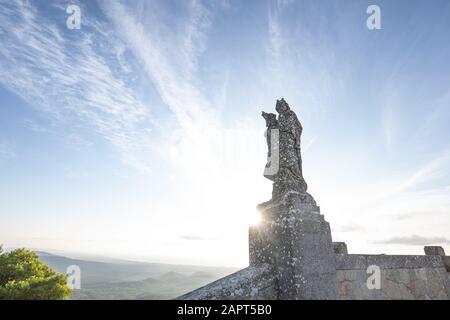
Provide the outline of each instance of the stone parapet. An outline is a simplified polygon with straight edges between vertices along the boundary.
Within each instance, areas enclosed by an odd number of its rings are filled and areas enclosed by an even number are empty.
[[[276,287],[272,266],[263,264],[257,267],[250,266],[193,291],[177,298],[177,300],[273,300],[277,298]]]

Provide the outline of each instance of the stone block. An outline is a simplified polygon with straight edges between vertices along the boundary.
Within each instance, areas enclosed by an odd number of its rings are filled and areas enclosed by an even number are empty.
[[[307,197],[299,197],[292,193],[292,197],[285,202],[265,207],[263,213],[264,221],[258,225],[249,229],[250,256],[250,266],[257,266],[263,264],[269,264],[273,266],[278,285],[278,299],[288,300],[293,299],[335,299],[339,298],[336,268],[336,263],[329,224],[319,212],[319,208],[315,204],[301,202]]]
[[[424,249],[425,254],[428,255],[434,255],[445,256],[445,252],[443,248],[440,246],[425,246]]]
[[[345,242],[333,242],[333,243],[334,252],[337,254],[348,254],[347,246]]]

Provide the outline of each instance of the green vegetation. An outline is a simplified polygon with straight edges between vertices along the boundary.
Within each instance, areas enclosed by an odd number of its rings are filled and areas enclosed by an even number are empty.
[[[4,252],[0,245],[0,300],[60,300],[69,298],[71,290],[67,285],[67,276],[61,273],[56,272],[40,261],[36,253],[25,249],[17,249],[10,252]]]

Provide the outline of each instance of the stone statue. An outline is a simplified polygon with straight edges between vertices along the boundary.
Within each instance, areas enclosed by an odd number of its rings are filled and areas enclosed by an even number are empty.
[[[265,174],[265,177],[275,182],[274,183],[273,198],[280,198],[290,191],[302,193],[306,193],[307,189],[307,185],[303,177],[302,170],[301,145],[301,135],[303,129],[295,113],[290,108],[287,102],[283,99],[276,101],[276,110],[279,116],[277,120],[275,114],[262,112],[262,115],[266,121],[267,133],[266,133],[268,148],[268,161],[266,168],[273,163],[273,157],[272,150],[277,150],[279,153],[279,165],[278,170],[272,174]],[[271,141],[273,135],[270,134],[273,129],[278,129],[278,141]]]
[[[278,115],[263,112],[262,115],[266,121],[267,130],[266,135],[269,150],[267,163],[264,172],[264,176],[273,182],[272,198],[268,201],[256,206],[261,215],[261,222],[249,229],[249,249],[251,266],[259,266],[268,265],[273,266],[273,272],[277,280],[278,299],[336,299],[339,295],[336,268],[336,259],[333,247],[330,228],[328,223],[320,213],[320,208],[314,199],[307,191],[307,186],[302,173],[301,141],[302,127],[296,115],[285,100],[281,99],[276,101],[276,110]]]

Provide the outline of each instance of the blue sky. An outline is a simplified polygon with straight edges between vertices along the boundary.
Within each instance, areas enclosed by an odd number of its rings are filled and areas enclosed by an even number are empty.
[[[423,245],[441,245],[450,253],[450,136],[448,126],[450,122],[450,3],[446,1],[334,1],[330,0],[226,1],[44,1],[0,0],[0,241],[7,247],[21,246],[178,263],[245,266],[248,262],[247,228],[256,217],[255,204],[270,199],[271,183],[262,177],[266,151],[261,110],[273,111],[276,99],[284,97],[295,110],[304,127],[303,140],[304,174],[310,190],[332,228],[334,240],[347,242],[350,252],[421,254]],[[67,5],[76,4],[81,8],[81,30],[66,28]],[[373,3],[381,8],[381,30],[368,30],[366,8]]]

